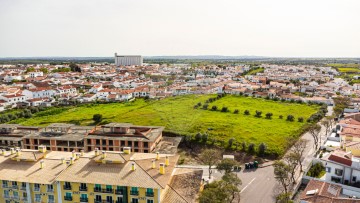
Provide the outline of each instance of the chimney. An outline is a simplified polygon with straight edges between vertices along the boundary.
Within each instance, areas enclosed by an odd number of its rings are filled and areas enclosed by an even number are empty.
[[[105,159],[106,157],[106,151],[102,151],[102,158]]]
[[[66,163],[65,158],[61,158],[61,163],[64,164]]]
[[[15,152],[14,148],[10,148],[11,155],[12,154],[16,153]]]
[[[21,150],[20,149],[16,149],[16,156],[20,156],[21,154]]]
[[[156,155],[156,160],[159,160],[160,156],[159,157],[159,152],[157,152]]]
[[[79,151],[81,152],[81,156],[84,156],[84,150]]]
[[[46,146],[42,145],[41,144],[38,148],[39,151],[43,153],[47,152],[46,151]]]
[[[98,156],[99,154],[99,149],[97,148],[95,148],[95,156]]]
[[[165,166],[169,166],[169,157],[167,155],[165,158]]]
[[[152,168],[155,169],[156,168],[155,161],[156,160],[152,160]]]
[[[76,159],[79,159],[80,157],[80,153],[76,153]]]
[[[41,160],[40,163],[40,167],[41,169],[44,168],[45,164],[43,160]]]
[[[135,162],[132,162],[131,165],[131,171],[135,171],[136,167],[135,169]]]
[[[160,174],[165,174],[165,164],[164,163],[160,163]]]
[[[74,158],[72,157],[70,157],[70,165],[74,164]]]
[[[5,149],[1,149],[2,155],[5,155],[5,151],[6,153]]]
[[[72,157],[75,158],[76,157],[75,150],[73,150],[72,153]]]
[[[130,154],[131,152],[131,147],[124,147],[123,150],[125,154]]]

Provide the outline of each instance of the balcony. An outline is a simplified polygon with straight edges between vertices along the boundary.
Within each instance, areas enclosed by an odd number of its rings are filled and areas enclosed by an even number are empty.
[[[119,195],[123,195],[124,192],[122,192],[124,191],[120,189],[116,189],[115,192],[115,194]]]
[[[27,197],[23,197],[21,200],[21,201],[26,202],[28,201],[28,198]]]
[[[64,200],[68,201],[72,201],[73,200],[72,196],[64,196]]]
[[[49,199],[47,203],[55,203],[55,200],[51,200]]]
[[[18,185],[12,185],[12,187],[10,188],[14,189],[18,189]]]
[[[34,191],[38,192],[39,190],[40,192],[40,187],[34,187]]]
[[[87,191],[89,189],[86,187],[79,187],[79,191]]]
[[[154,197],[154,192],[146,192],[146,196],[149,197]]]
[[[80,198],[80,202],[88,202],[88,198]]]
[[[10,198],[10,196],[8,195],[4,195],[4,198]]]
[[[41,202],[41,198],[35,198],[34,202]]]
[[[20,200],[19,196],[12,196],[11,199],[16,200]]]
[[[71,188],[72,190],[71,185],[64,185],[63,188],[65,190],[71,190]]]
[[[22,186],[21,185],[20,190],[26,191],[26,186]]]
[[[8,188],[9,186],[5,184],[3,184],[2,187],[4,188]]]
[[[94,203],[114,203],[114,200],[109,201],[107,200],[98,200],[94,199]]]
[[[53,188],[49,188],[48,187],[47,192],[49,192],[53,193],[54,191],[54,189]]]
[[[139,195],[139,191],[130,191],[130,195]]]
[[[112,193],[115,191],[112,189],[108,189],[94,188],[94,192],[105,193]]]

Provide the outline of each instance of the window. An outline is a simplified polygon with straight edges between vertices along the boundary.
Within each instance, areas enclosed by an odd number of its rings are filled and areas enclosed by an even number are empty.
[[[48,202],[50,203],[54,203],[55,201],[54,195],[48,195]]]
[[[86,183],[80,183],[80,187],[79,190],[82,191],[86,191],[87,190],[87,186]]]
[[[17,197],[18,199],[19,195],[17,191],[13,191],[13,195],[16,199]]]
[[[343,170],[339,169],[335,169],[335,174],[339,176],[342,176],[343,172]]]
[[[34,191],[40,191],[40,184],[34,184]]]
[[[143,144],[144,148],[148,148],[148,142],[143,142]]]
[[[102,201],[101,195],[96,195],[95,198],[96,201]]]
[[[8,181],[4,180],[3,179],[2,184],[4,188],[8,187]]]
[[[131,187],[131,189],[130,194],[133,195],[138,195],[139,191],[138,193],[138,188],[136,187]]]
[[[106,191],[108,192],[112,192],[112,186],[110,185],[106,185]]]
[[[65,195],[64,199],[68,201],[72,201],[72,193],[70,192],[66,192]]]
[[[341,182],[341,178],[333,176],[331,177],[331,181],[338,183]]]
[[[132,202],[130,203],[139,203],[138,199],[136,198],[132,198]]]
[[[330,173],[331,171],[331,167],[326,167],[326,172]]]
[[[71,190],[71,183],[69,182],[65,182],[64,185],[64,189],[67,190]]]
[[[53,192],[54,191],[53,186],[54,185],[47,185],[47,191],[49,192]]]
[[[26,188],[26,183],[24,182],[22,182],[21,186],[22,188]]]
[[[357,177],[355,176],[352,177],[352,182],[356,182]]]
[[[95,184],[95,188],[93,188],[97,191],[100,191],[101,189],[101,185],[99,184]]]
[[[35,202],[41,202],[41,194],[35,194]]]
[[[113,140],[109,140],[109,145],[113,146],[111,145],[113,145]]]
[[[80,198],[80,202],[87,202],[88,200],[87,194],[81,194]]]
[[[4,197],[7,198],[9,197],[9,191],[8,190],[4,190]]]
[[[121,146],[125,146],[125,141],[121,141]]]
[[[154,203],[154,201],[150,199],[149,200],[148,198],[147,203]]]
[[[152,188],[147,188],[146,191],[146,196],[151,197],[155,196],[154,195],[154,192]]]
[[[112,197],[113,196],[106,196],[106,201],[109,202],[113,202]]]
[[[12,186],[17,186],[17,182],[16,181],[12,181]]]
[[[117,203],[123,203],[123,197],[117,197]]]

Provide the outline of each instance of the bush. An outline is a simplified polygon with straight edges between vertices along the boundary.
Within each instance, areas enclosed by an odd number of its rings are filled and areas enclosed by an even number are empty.
[[[267,147],[265,144],[266,143],[260,143],[259,148],[258,146],[258,151],[259,155],[264,155]]]
[[[246,151],[247,145],[245,141],[244,140],[241,144],[243,152],[244,151]]]
[[[295,119],[293,115],[288,115],[286,120],[291,122],[295,120],[293,119]]]
[[[231,148],[235,140],[235,138],[230,138],[228,141],[228,147]]]
[[[204,133],[203,135],[202,133],[202,138],[201,138],[203,143],[205,143],[205,145],[208,139],[208,134]]]
[[[262,113],[261,111],[256,110],[255,114],[255,118],[256,117],[260,118]]]
[[[218,110],[217,109],[217,106],[215,104],[214,107],[213,105],[211,109],[214,111]]]
[[[283,119],[283,115],[279,115],[279,119]]]
[[[250,111],[249,110],[245,110],[244,113],[246,115],[250,115]]]
[[[266,119],[272,119],[270,118],[274,115],[271,113],[267,113],[266,115]]]
[[[228,112],[228,107],[222,107],[221,112]]]
[[[208,104],[204,104],[203,107],[204,110],[207,110],[208,108]]]
[[[325,173],[325,168],[322,164],[322,163],[319,162],[315,164],[311,166],[311,167],[307,173],[307,176],[315,177],[319,178],[325,174],[326,172]]]
[[[234,111],[234,114],[238,114],[239,112],[238,108],[237,110],[236,108]]]
[[[200,132],[198,132],[195,136],[195,141],[199,142],[202,138],[202,136]]]
[[[100,123],[102,120],[103,119],[102,114],[94,114],[93,117],[94,122],[96,123]]]
[[[255,151],[255,144],[251,143],[250,143],[248,147],[248,152],[250,153],[254,153]]]
[[[304,120],[304,118],[303,117],[299,117],[298,120],[298,122],[303,122]]]

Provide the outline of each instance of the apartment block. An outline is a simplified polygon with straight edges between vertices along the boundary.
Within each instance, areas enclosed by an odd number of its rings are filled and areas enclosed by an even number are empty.
[[[162,138],[162,132],[165,127],[153,126],[136,126],[129,123],[111,123],[102,126],[93,131],[87,136],[86,135],[84,143],[87,151],[91,151],[97,148],[101,150],[116,151],[121,151],[125,147],[131,147],[133,152],[141,152],[148,153],[153,151]]]
[[[39,150],[28,150],[12,149],[8,151],[2,150],[0,156],[0,203],[19,202],[32,202],[57,203],[68,202],[91,203],[149,203],[170,202],[183,203],[194,202],[202,186],[202,170],[179,169],[175,168],[179,155],[173,155],[142,153],[131,153],[131,148],[125,148],[124,152],[113,152],[96,150],[87,153],[47,151],[45,146],[39,146]],[[190,179],[192,187],[185,187]]]
[[[23,142],[23,139],[22,139],[25,135],[40,131],[40,128],[36,127],[23,126],[16,124],[0,124],[0,148],[3,149],[8,149],[16,147],[24,148]]]

